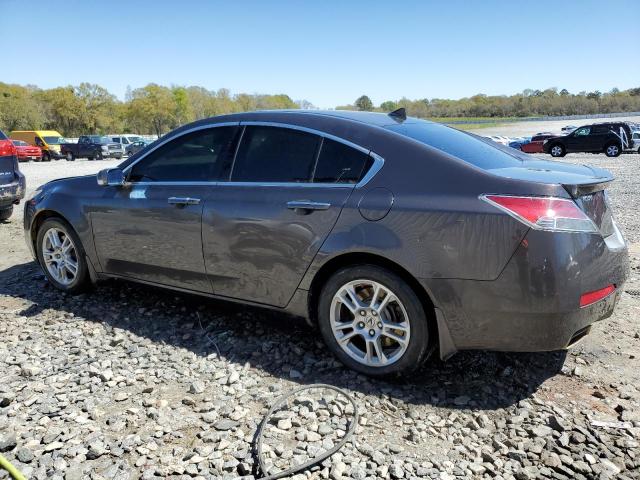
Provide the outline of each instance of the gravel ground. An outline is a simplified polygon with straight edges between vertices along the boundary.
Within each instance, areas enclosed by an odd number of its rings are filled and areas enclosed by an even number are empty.
[[[436,478],[517,478],[640,478],[640,327],[637,320],[640,307],[640,195],[635,187],[640,157],[629,154],[614,160],[598,155],[568,155],[564,161],[595,164],[612,170],[618,178],[610,190],[618,218],[632,246],[632,273],[617,311],[571,351],[529,354],[463,352],[444,363],[434,358],[411,379],[390,382],[374,381],[345,369],[328,354],[316,335],[300,321],[270,312],[119,282],[106,282],[93,292],[71,298],[52,289],[30,257],[23,239],[21,211],[0,227],[0,389],[0,450],[31,479],[237,478],[257,475],[251,446],[261,418],[278,396],[304,384],[325,383],[345,389],[354,397],[361,417],[355,434],[343,448],[320,467],[296,478]],[[301,463],[338,443],[354,414],[343,397],[317,391],[304,394],[274,416],[266,428],[265,451],[270,472]],[[118,163],[77,161],[22,165],[30,190],[48,179],[91,172]]]

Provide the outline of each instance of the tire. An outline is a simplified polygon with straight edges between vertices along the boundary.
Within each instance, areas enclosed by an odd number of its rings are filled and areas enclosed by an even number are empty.
[[[44,152],[42,156],[42,160],[43,162],[47,162],[51,161],[51,156],[48,152]]]
[[[44,221],[38,230],[36,240],[36,251],[39,262],[50,283],[56,288],[67,293],[76,294],[86,291],[91,285],[85,252],[78,236],[68,223],[60,218],[53,217]],[[59,248],[64,248],[66,236],[70,239],[72,250],[67,250],[66,254]],[[72,275],[72,265],[64,266],[69,260],[76,262],[75,275]],[[57,244],[53,245],[50,234],[57,238]],[[64,267],[60,271],[60,261]],[[55,275],[51,272],[59,272],[63,272]],[[45,260],[47,254],[48,265]],[[56,259],[57,254],[60,258]]]
[[[95,160],[102,160],[103,158],[102,154],[100,153],[102,152],[96,152],[96,153],[93,158]]]
[[[66,156],[66,160],[69,161],[74,161],[75,159],[75,158],[72,152],[67,152]]]
[[[0,221],[5,221],[9,219],[13,213],[14,207],[10,206],[11,207],[0,210]]]
[[[617,157],[621,154],[622,150],[619,144],[613,143],[609,143],[611,144],[606,145],[604,151],[606,156],[609,157]]]
[[[566,155],[566,151],[565,147],[561,144],[555,144],[551,146],[550,145],[549,152],[552,157],[563,157]]]
[[[344,268],[332,275],[323,287],[319,297],[317,317],[320,331],[328,347],[339,360],[351,369],[373,377],[405,375],[420,366],[427,356],[430,337],[428,324],[424,308],[415,292],[404,280],[390,270],[373,265],[363,265]],[[351,287],[362,306],[354,308],[353,302],[342,301],[340,293]],[[376,313],[376,308],[371,308],[371,298],[375,289],[379,289],[377,305],[384,304],[387,297],[391,299]],[[394,335],[398,339],[409,338],[401,343],[386,334]],[[343,345],[337,340],[346,337]],[[388,328],[393,324],[397,328]]]

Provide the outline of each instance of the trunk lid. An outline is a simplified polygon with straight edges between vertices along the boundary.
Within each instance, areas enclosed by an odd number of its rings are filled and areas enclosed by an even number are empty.
[[[607,237],[615,232],[613,214],[605,191],[608,185],[614,178],[610,172],[604,169],[585,165],[579,165],[543,160],[524,160],[521,167],[511,167],[488,170],[493,174],[515,179],[541,183],[550,183],[562,185],[575,201],[576,203],[595,224],[603,236]]]

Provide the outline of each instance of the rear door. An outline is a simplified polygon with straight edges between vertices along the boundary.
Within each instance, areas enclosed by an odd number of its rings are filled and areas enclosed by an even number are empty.
[[[93,209],[92,224],[96,248],[102,268],[108,273],[186,289],[211,293],[211,284],[206,274],[202,252],[202,228],[201,224],[203,207],[221,174],[228,176],[237,126],[221,126],[185,133],[154,150],[127,169],[128,187],[105,187],[105,193]]]
[[[205,204],[203,215],[203,247],[206,270],[212,281],[213,294],[282,307],[287,305],[316,253],[331,230],[352,190],[372,161],[368,151],[292,127],[267,125],[251,123],[245,126],[233,166],[230,182],[220,182]]]

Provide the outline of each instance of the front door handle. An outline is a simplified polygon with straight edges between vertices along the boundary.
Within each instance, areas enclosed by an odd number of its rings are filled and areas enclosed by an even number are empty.
[[[317,202],[302,200],[296,200],[287,202],[287,208],[298,211],[304,213],[311,213],[311,211],[320,210],[326,210],[330,208],[331,204],[324,202]]]
[[[185,197],[169,197],[167,202],[171,205],[183,206],[186,205],[197,205],[199,204],[201,200],[197,198]]]

